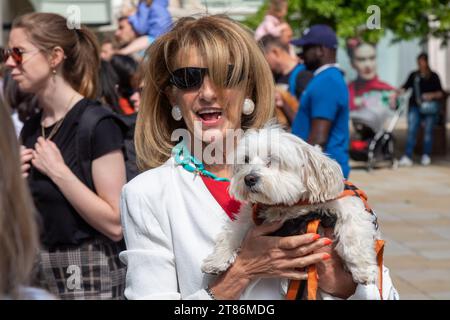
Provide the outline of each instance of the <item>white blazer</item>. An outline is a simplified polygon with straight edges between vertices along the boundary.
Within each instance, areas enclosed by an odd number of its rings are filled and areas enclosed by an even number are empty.
[[[127,249],[120,254],[120,258],[127,266],[125,297],[128,299],[211,299],[204,289],[215,277],[201,272],[202,261],[213,251],[216,236],[230,219],[203,183],[202,178],[179,167],[171,157],[166,163],[159,167],[142,173],[124,186],[121,199],[121,216],[124,235]],[[282,279],[260,279],[251,283],[241,295],[241,299],[252,299],[275,300],[284,299],[287,287],[287,281]],[[376,288],[359,285],[352,299],[378,299],[379,295]],[[395,299],[398,295],[392,285],[388,269],[385,267],[383,290],[385,299]],[[336,299],[328,295],[322,294],[323,299]]]

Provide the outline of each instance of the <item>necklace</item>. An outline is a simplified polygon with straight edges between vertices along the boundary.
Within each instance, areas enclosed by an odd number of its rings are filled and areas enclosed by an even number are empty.
[[[46,139],[50,140],[56,134],[62,123],[65,117],[62,118],[56,122],[49,135],[48,136],[47,138],[45,135],[45,130],[43,126],[41,124],[42,136],[45,140]]]
[[[50,133],[46,138],[45,133],[45,129],[41,122],[41,133],[43,138],[49,140],[53,138],[56,134],[61,126],[66,116],[68,111],[66,113],[66,115],[56,122]],[[73,100],[77,94],[76,92],[71,98],[69,101],[68,105],[66,108],[67,111],[68,110]]]
[[[229,182],[230,180],[226,178],[221,178],[205,169],[204,166],[200,161],[190,154],[186,146],[182,141],[172,148],[172,153],[176,163],[182,166],[185,170],[211,178],[217,181],[224,181]]]

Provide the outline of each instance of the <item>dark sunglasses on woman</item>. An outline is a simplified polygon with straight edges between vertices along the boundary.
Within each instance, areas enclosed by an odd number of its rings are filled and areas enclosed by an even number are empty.
[[[13,48],[4,49],[0,50],[0,62],[1,60],[5,64],[9,57],[13,57],[12,58],[17,65],[21,65],[23,62],[23,54],[28,53],[35,52],[33,51],[38,51],[40,50],[35,50],[26,52],[19,48],[15,47]]]
[[[199,88],[202,84],[205,76],[208,72],[208,68],[192,67],[187,67],[181,68],[172,72],[169,82],[178,88],[184,90],[195,89]],[[229,64],[228,68],[228,72],[226,81],[225,86],[229,86],[231,79],[233,71],[234,66]],[[243,79],[242,74],[238,81],[239,84]]]
[[[3,49],[0,51],[1,61],[5,63],[8,59],[11,56],[16,64],[20,65],[22,63],[23,59],[23,52],[18,48],[11,48],[9,49]]]

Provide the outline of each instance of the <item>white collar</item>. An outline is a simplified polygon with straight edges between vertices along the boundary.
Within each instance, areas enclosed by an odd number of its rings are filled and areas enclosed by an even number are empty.
[[[320,67],[314,71],[314,76],[315,76],[329,68],[334,67],[338,68],[339,70],[340,68],[340,67],[338,63],[332,63],[330,64],[326,64]]]

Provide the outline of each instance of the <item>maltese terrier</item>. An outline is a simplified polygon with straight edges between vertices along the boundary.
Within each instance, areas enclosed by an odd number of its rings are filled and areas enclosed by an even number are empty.
[[[296,136],[285,131],[278,126],[270,124],[259,130],[248,130],[238,144],[235,154],[235,162],[229,191],[234,198],[243,203],[235,221],[230,222],[218,236],[214,250],[203,262],[202,272],[216,274],[224,272],[234,262],[242,242],[248,230],[254,223],[252,211],[254,205],[258,203],[259,209],[258,218],[268,222],[280,220],[287,221],[282,229],[290,224],[298,227],[299,223],[290,223],[300,220],[303,227],[311,220],[320,218],[323,227],[334,226],[334,248],[342,260],[346,269],[351,272],[354,282],[364,284],[376,284],[378,272],[374,242],[378,237],[378,231],[376,225],[376,215],[367,213],[364,202],[360,198],[352,196],[340,197],[344,189],[344,178],[339,164],[323,154],[319,149],[308,144]],[[273,235],[288,235],[279,233]],[[297,228],[296,235],[300,232]]]

